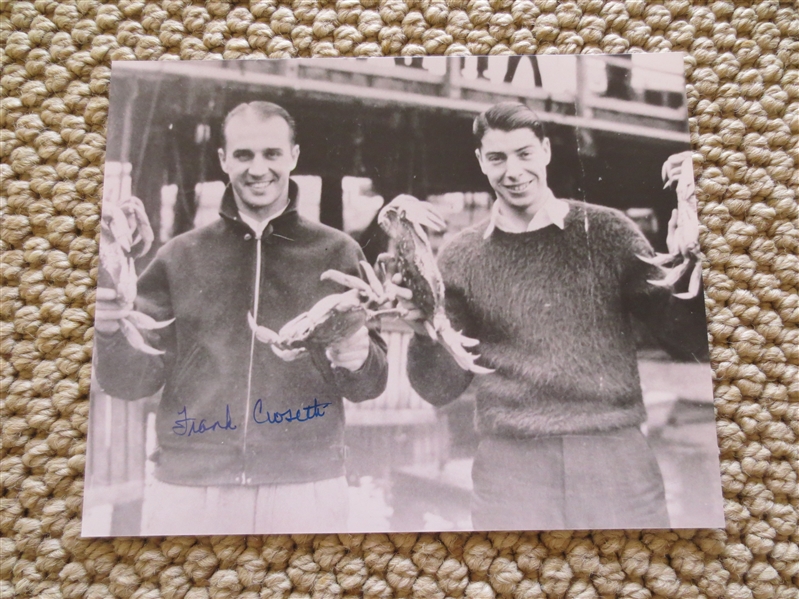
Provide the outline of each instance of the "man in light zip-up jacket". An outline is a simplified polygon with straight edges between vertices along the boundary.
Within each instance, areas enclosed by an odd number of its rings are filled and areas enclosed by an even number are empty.
[[[340,231],[303,219],[296,211],[296,186],[289,178],[299,158],[292,118],[283,108],[263,101],[237,106],[224,121],[220,162],[230,181],[222,201],[221,220],[178,236],[163,246],[138,281],[137,309],[160,321],[174,319],[174,323],[147,336],[147,342],[165,353],[148,356],[130,346],[118,327],[119,307],[113,290],[98,290],[97,319],[97,378],[102,388],[111,396],[133,400],[161,393],[156,421],[158,449],[154,457],[156,478],[146,484],[141,533],[145,535],[283,533],[343,531],[347,517],[347,486],[344,474],[344,415],[342,399],[361,401],[377,397],[385,388],[387,376],[386,345],[378,333],[364,327],[347,339],[301,357],[275,351],[256,340],[246,320],[249,311],[259,325],[275,330],[328,295],[344,289],[319,277],[328,268],[356,275],[362,254],[354,240]]]

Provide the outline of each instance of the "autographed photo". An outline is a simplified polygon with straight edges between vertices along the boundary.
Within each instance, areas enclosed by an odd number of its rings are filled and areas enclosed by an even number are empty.
[[[359,58],[185,62],[115,62],[112,68],[103,199],[83,523],[83,536],[130,536],[501,530],[712,528],[724,526],[702,275],[698,215],[681,54],[634,55]]]

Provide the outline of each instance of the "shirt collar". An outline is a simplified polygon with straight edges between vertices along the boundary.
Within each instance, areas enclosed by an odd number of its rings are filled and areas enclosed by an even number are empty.
[[[239,218],[252,229],[255,234],[256,239],[260,239],[262,236],[264,231],[271,222],[283,214],[289,206],[288,202],[283,210],[264,220],[260,221],[239,211]]]
[[[268,225],[284,215],[288,215],[297,212],[297,205],[299,190],[295,181],[289,180],[289,201],[287,206],[278,214],[260,224],[255,220],[240,213],[235,201],[232,185],[228,184],[224,193],[219,213],[223,218],[232,221],[236,221],[245,224],[254,231],[259,238],[262,235]]]
[[[526,228],[522,229],[512,224],[501,214],[499,201],[495,201],[491,210],[489,223],[484,233],[485,240],[497,229],[507,233],[520,233],[536,231],[544,228],[550,225],[554,225],[563,230],[565,226],[565,218],[570,210],[567,201],[556,198],[550,190],[547,200],[528,223]]]

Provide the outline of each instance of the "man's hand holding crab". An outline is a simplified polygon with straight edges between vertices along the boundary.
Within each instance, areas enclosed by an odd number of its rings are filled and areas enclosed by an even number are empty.
[[[669,187],[676,181],[677,206],[673,211],[668,224],[667,244],[668,254],[659,254],[651,258],[641,257],[644,261],[662,267],[666,274],[662,279],[649,281],[654,285],[661,286],[685,287],[684,279],[688,278],[687,289],[674,295],[681,299],[689,299],[696,296],[699,291],[701,282],[701,254],[698,240],[699,226],[691,152],[687,151],[670,156],[662,168],[662,177],[665,182],[664,187]]]
[[[321,275],[321,280],[332,280],[349,289],[345,292],[324,297],[309,310],[286,324],[277,332],[258,325],[252,314],[248,315],[250,327],[261,342],[268,343],[279,357],[288,361],[296,359],[312,347],[322,347],[332,366],[355,371],[362,367],[368,357],[369,345],[367,322],[389,315],[400,317],[418,333],[441,343],[462,369],[483,375],[494,371],[474,363],[480,357],[466,350],[479,343],[453,329],[444,309],[444,285],[424,227],[441,232],[447,224],[429,204],[407,195],[400,195],[383,208],[378,218],[379,225],[396,241],[396,255],[383,255],[377,260],[380,277],[368,263],[361,262],[364,279],[336,271],[327,271]]]
[[[362,326],[352,335],[339,341],[333,343],[325,349],[325,354],[332,366],[339,368],[343,368],[352,372],[358,371],[365,363],[368,357],[370,348],[370,339],[367,326]]]
[[[141,331],[162,328],[169,325],[172,321],[158,322],[149,316],[134,309],[137,292],[137,277],[133,260],[147,253],[153,243],[154,235],[141,200],[131,195],[108,202],[103,208],[101,224],[101,261],[96,299],[95,329],[100,333],[113,334],[120,330],[133,348],[148,354],[157,355],[163,352],[150,346],[145,340]]]
[[[257,324],[252,314],[248,314],[248,321],[258,340],[269,344],[276,355],[286,361],[292,361],[306,354],[312,348],[322,349],[331,366],[356,372],[366,363],[370,349],[370,339],[367,322],[382,315],[398,312],[395,308],[385,308],[391,301],[384,286],[368,263],[361,262],[366,280],[334,270],[324,272],[320,279],[334,281],[349,289],[345,292],[324,297],[310,309],[287,323],[277,332]]]

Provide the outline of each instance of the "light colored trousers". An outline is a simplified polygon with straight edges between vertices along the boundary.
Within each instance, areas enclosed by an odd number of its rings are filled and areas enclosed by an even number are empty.
[[[342,477],[300,484],[271,484],[255,486],[188,486],[169,484],[150,477],[144,495],[141,535],[148,536],[195,535],[233,535],[246,534],[343,532],[347,529],[348,506],[348,489],[346,478]]]

